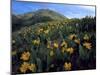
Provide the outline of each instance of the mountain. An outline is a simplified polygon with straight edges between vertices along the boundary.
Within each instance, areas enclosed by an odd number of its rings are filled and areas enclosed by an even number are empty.
[[[12,21],[13,29],[12,27],[13,31],[19,29],[21,27],[26,26],[33,25],[37,23],[45,22],[50,21],[62,20],[67,19],[66,17],[54,11],[47,9],[40,9],[34,12],[29,12],[24,14],[18,15],[14,15],[13,13],[12,17]]]

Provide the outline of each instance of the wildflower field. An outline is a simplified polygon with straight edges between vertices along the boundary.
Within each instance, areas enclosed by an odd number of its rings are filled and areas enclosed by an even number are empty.
[[[48,72],[67,71],[82,70],[95,69],[96,67],[96,29],[95,17],[84,17],[86,18],[78,19],[67,19],[59,21],[48,21],[40,23],[37,23],[33,25],[29,26],[25,26],[23,27],[19,30],[12,32],[12,50],[11,54],[12,58],[12,72],[17,73],[35,73]]]

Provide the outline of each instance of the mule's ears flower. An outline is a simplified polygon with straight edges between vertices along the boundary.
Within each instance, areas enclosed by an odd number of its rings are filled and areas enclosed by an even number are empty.
[[[70,69],[71,71],[72,65],[69,61],[69,63],[65,62],[64,67],[64,69],[69,71]]]
[[[21,59],[25,61],[29,60],[30,56],[30,53],[28,52],[23,52],[20,58]]]

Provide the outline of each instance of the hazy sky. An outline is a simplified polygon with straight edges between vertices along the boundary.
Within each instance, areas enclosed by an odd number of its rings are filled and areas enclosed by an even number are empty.
[[[55,11],[59,13],[64,15],[65,16],[69,18],[80,18],[86,16],[95,16],[95,7],[94,6],[90,6],[76,5],[61,4],[47,3],[42,3],[30,2],[16,1],[13,0],[12,3],[12,13],[17,14],[22,14],[28,12],[35,11],[39,9],[50,9]]]

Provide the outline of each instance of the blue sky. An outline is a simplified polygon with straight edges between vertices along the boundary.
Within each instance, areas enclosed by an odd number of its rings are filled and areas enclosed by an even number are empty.
[[[65,16],[69,18],[81,18],[87,16],[95,16],[95,7],[94,6],[90,6],[76,5],[61,4],[47,3],[43,3],[29,2],[17,1],[13,0],[12,3],[12,13],[15,14],[21,14],[29,12],[34,11],[41,9],[48,9],[53,10],[59,13],[64,15]]]

